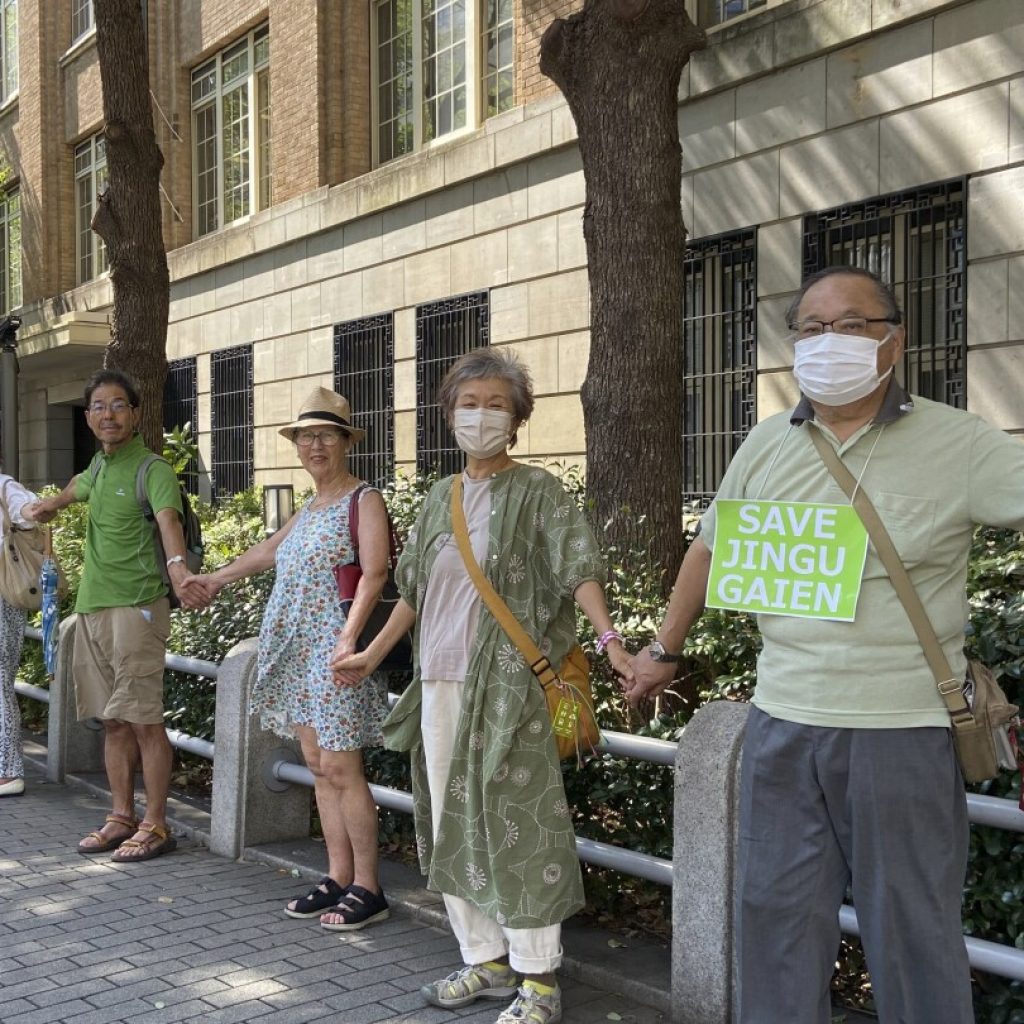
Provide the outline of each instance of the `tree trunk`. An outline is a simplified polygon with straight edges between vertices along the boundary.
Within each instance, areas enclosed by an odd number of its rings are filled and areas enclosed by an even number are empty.
[[[162,234],[159,182],[163,160],[154,131],[150,95],[148,48],[143,28],[142,5],[136,0],[94,0],[97,48],[101,75],[109,187],[98,196],[92,227],[106,244],[113,290],[112,339],[107,348],[103,365],[127,372],[137,382],[141,400],[141,431],[148,446],[159,453],[162,449],[162,410],[164,385],[167,371],[166,339],[169,304],[169,275]]]
[[[653,564],[664,567],[669,587],[682,555],[682,306],[685,233],[681,208],[681,155],[677,117],[680,74],[692,51],[704,47],[704,35],[686,16],[683,0],[586,0],[583,11],[550,24],[541,42],[541,71],[560,86],[576,122],[586,186],[586,202],[583,218],[591,298],[591,346],[586,379],[581,390],[586,437],[587,483],[593,522],[620,551],[645,550]]]

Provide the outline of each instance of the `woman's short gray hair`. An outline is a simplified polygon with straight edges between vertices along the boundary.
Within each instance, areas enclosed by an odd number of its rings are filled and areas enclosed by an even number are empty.
[[[443,413],[450,423],[461,385],[471,380],[495,378],[509,383],[513,417],[520,423],[528,420],[534,408],[533,385],[529,371],[523,362],[513,353],[501,348],[481,347],[461,356],[449,369],[442,382],[438,395],[438,402]]]

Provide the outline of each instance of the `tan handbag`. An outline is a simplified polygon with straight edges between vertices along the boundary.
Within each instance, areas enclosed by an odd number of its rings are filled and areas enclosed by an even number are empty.
[[[1017,767],[1008,729],[1017,722],[1018,706],[1010,704],[990,669],[976,661],[969,661],[966,680],[955,677],[918,594],[882,521],[870,500],[829,443],[816,428],[810,427],[812,441],[827,469],[852,502],[907,613],[949,713],[957,755],[966,781],[974,784],[992,778],[1002,769],[1013,770]]]
[[[594,750],[602,738],[595,714],[589,662],[584,651],[578,644],[571,649],[557,672],[533,641],[485,576],[473,554],[462,502],[462,477],[458,474],[453,481],[451,497],[451,513],[454,537],[468,572],[485,603],[506,634],[522,654],[541,685],[552,721],[552,728],[559,758],[581,757],[585,750]]]
[[[26,529],[15,527],[10,516],[7,495],[8,480],[0,494],[0,518],[2,518],[3,544],[0,554],[0,595],[9,605],[30,611],[37,611],[41,608],[42,592],[40,578],[43,561],[46,557],[46,532],[36,527]],[[66,591],[66,582],[60,573],[60,591],[62,597]]]

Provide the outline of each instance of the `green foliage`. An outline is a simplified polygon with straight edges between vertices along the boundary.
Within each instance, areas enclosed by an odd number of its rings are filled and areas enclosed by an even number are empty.
[[[199,454],[198,444],[193,433],[191,424],[187,422],[184,426],[176,427],[164,434],[163,456],[171,465],[179,476],[186,472],[190,464],[196,464]]]
[[[1024,548],[1019,534],[1010,531],[982,530],[975,537],[968,582],[972,630],[968,645],[969,653],[992,668],[1011,701],[1024,706]],[[985,827],[971,828],[969,864],[965,887],[964,914],[965,932],[978,937],[1024,949],[1024,835]],[[1022,1024],[1024,1020],[1024,985],[988,975],[976,976],[976,1011],[979,1020],[991,1024]],[[1003,773],[997,778],[973,788],[988,795],[1020,800],[1021,775]]]
[[[605,659],[593,656],[595,636],[581,616],[578,633],[593,662],[598,716],[607,728],[675,741],[697,708],[710,700],[746,700],[752,692],[760,638],[751,618],[708,610],[687,639],[681,682],[640,713],[629,710]],[[589,759],[581,768],[567,762],[564,776],[578,834],[666,858],[672,857],[673,769],[605,755]],[[1024,546],[1015,532],[980,530],[975,539],[968,582],[973,633],[968,643],[973,655],[994,668],[1012,701],[1024,704]],[[1019,834],[973,827],[964,908],[967,933],[1024,949],[1024,838]],[[173,617],[170,647],[177,652],[217,662],[240,640],[257,634],[274,575],[269,572],[227,588],[204,613],[180,611]],[[648,642],[664,613],[661,572],[647,552],[609,549],[608,599],[613,619],[634,651]],[[589,913],[605,921],[625,922],[668,935],[670,891],[602,869],[585,868]],[[213,507],[196,502],[206,541],[206,569],[216,569],[263,537],[259,490],[251,490]],[[209,681],[168,672],[168,724],[188,733],[212,739],[216,690]],[[981,974],[976,978],[977,1018],[989,1024],[1024,1023],[1024,986]],[[63,612],[70,613],[80,574],[87,508],[78,504],[63,513],[53,543],[72,587]],[[405,536],[417,515],[431,480],[399,478],[386,489],[385,498],[399,534]],[[377,748],[366,753],[367,775],[373,782],[405,790],[411,788],[406,757]],[[844,942],[838,985],[850,1001],[870,1005],[859,943]],[[381,838],[386,851],[409,854],[413,822],[408,815],[381,812]],[[28,681],[45,686],[39,644],[26,642],[22,673]],[[977,788],[994,796],[1020,799],[1020,779],[1006,774]],[[582,506],[585,492],[579,472],[570,467],[561,474],[569,491]]]

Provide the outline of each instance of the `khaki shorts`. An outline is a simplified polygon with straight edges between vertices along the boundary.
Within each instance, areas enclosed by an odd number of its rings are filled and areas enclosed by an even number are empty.
[[[79,614],[75,631],[73,663],[78,720],[93,718],[123,721],[136,724],[161,724],[163,720],[164,661],[169,630],[169,603],[166,597],[147,605],[104,609],[95,612]]]

